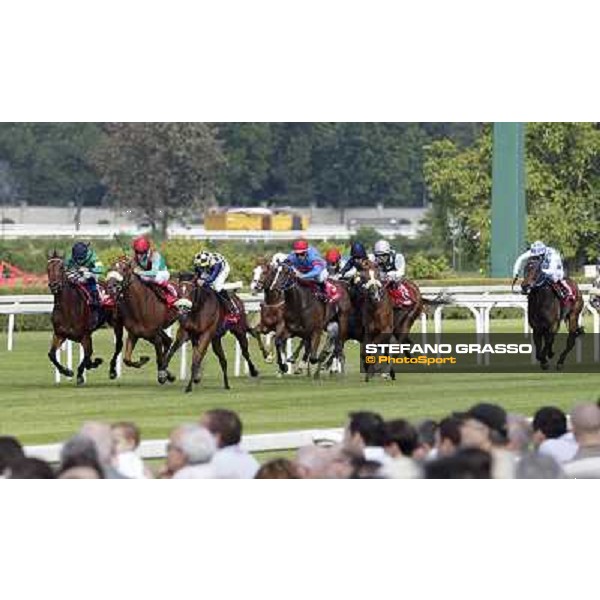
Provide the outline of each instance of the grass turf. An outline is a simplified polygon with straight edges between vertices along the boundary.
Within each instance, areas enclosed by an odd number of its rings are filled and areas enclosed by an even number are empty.
[[[575,401],[596,400],[600,392],[600,372],[594,374],[543,372],[528,374],[402,374],[394,382],[377,379],[365,385],[358,371],[358,348],[353,344],[349,347],[348,374],[343,378],[324,375],[320,382],[304,376],[275,377],[275,366],[262,363],[253,342],[252,347],[261,376],[257,379],[231,377],[232,391],[223,390],[217,361],[209,350],[203,382],[190,394],[183,394],[183,381],[159,386],[156,382],[156,372],[152,362],[139,371],[126,369],[121,380],[109,381],[106,361],[98,370],[89,372],[87,384],[79,389],[73,381],[63,380],[58,386],[54,382],[54,372],[46,357],[50,336],[49,332],[21,332],[16,335],[14,352],[6,351],[6,332],[0,333],[0,435],[13,434],[26,444],[55,442],[66,439],[86,420],[132,420],[140,426],[144,439],[164,438],[175,425],[196,419],[204,410],[214,407],[226,407],[239,412],[247,434],[319,427],[342,427],[349,411],[363,409],[379,411],[387,418],[438,418],[482,400],[499,402],[509,410],[530,415],[541,405],[552,404],[568,409]],[[112,338],[110,332],[102,331],[95,337],[96,353],[107,361],[111,353]],[[492,321],[492,331],[521,331],[522,322],[515,320]],[[473,331],[472,321],[445,321],[445,331]],[[227,347],[230,375],[233,371],[233,346],[229,340]],[[152,355],[150,346],[140,341],[137,352]],[[179,370],[179,356],[171,366],[175,375]]]

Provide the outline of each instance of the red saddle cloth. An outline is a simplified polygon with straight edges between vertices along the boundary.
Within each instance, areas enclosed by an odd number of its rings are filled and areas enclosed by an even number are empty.
[[[309,287],[317,299],[330,303],[336,302],[340,297],[341,294],[337,286],[327,280],[326,281],[324,286],[325,290],[325,296],[316,282],[312,281],[300,280],[300,284]]]
[[[411,289],[401,282],[388,285],[388,291],[395,307],[406,307],[415,304],[416,300],[413,296]]]
[[[148,286],[149,284],[159,298],[159,299],[165,302],[168,308],[172,308],[179,298],[178,293],[175,287],[171,283],[167,282],[161,284],[151,281],[153,282],[145,282]]]
[[[572,286],[568,281],[564,280],[561,284],[561,282],[552,283],[552,286],[560,301],[562,306],[566,308],[571,306],[575,301],[576,297],[575,292]],[[564,292],[568,289],[568,293],[565,296]]]
[[[325,281],[325,292],[326,290],[327,301],[333,303],[339,300],[341,294],[339,288],[335,285],[329,281]]]

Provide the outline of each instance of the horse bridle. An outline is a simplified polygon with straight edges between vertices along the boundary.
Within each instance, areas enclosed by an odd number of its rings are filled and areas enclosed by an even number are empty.
[[[48,286],[52,294],[57,294],[61,289],[66,279],[66,272],[64,269],[64,261],[62,258],[57,256],[58,257],[53,257],[48,259],[47,263],[49,264],[53,262],[60,262],[63,268],[62,275],[62,279],[58,281],[49,282]]]

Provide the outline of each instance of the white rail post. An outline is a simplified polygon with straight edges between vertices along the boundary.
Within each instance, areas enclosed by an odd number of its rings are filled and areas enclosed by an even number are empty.
[[[180,380],[185,380],[187,376],[187,342],[184,342],[181,348],[180,359],[180,369],[179,376]]]
[[[236,346],[235,353],[235,358],[234,375],[235,377],[239,377],[241,372],[241,348],[239,343],[236,338],[235,348]]]
[[[249,375],[249,366],[247,361],[245,359],[244,362],[244,373],[245,375]],[[248,341],[248,334],[246,334],[246,338]]]
[[[577,337],[579,338],[576,338],[575,346],[576,354],[576,362],[581,364],[582,360],[582,341],[581,337]],[[578,318],[578,326],[581,326],[583,322],[583,316],[580,312],[580,314]]]
[[[422,342],[424,345],[427,341],[427,314],[423,311],[420,316],[421,322],[421,330]]]
[[[62,348],[62,346],[59,346],[56,351],[56,357],[59,363],[61,362]],[[56,367],[55,370],[55,383],[58,384],[60,383],[61,376],[59,371]]]
[[[73,344],[71,340],[67,340],[67,365],[70,370],[73,370]]]
[[[82,360],[83,361],[85,354],[84,349],[82,344],[79,344],[79,362],[80,364]],[[86,380],[86,370],[84,367],[83,372],[83,378],[85,382]]]
[[[8,320],[8,329],[7,350],[12,352],[13,348],[14,325],[15,323],[15,313],[10,313]],[[16,304],[15,307],[16,309]]]

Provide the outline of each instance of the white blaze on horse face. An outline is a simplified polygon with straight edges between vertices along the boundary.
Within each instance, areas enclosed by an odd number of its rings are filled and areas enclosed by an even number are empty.
[[[282,270],[282,268],[283,267],[279,266],[276,271],[276,274],[270,287],[270,291],[274,289]]]
[[[253,277],[250,286],[251,291],[255,291],[260,280],[262,276],[263,270],[263,268],[260,264],[253,269]]]

